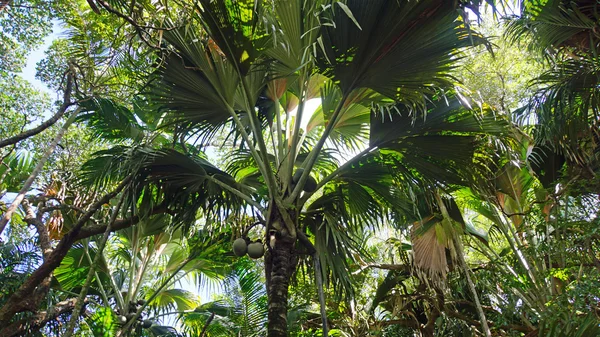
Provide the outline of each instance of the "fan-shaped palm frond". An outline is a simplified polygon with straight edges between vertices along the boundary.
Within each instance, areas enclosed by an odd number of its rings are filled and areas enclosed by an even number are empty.
[[[182,311],[190,310],[196,308],[198,304],[198,298],[193,292],[181,289],[169,289],[162,291],[155,297],[153,301],[149,303],[149,306],[154,307],[160,308],[160,310],[171,311],[173,310]]]
[[[589,40],[592,35],[588,34],[591,30],[595,29],[596,23],[594,18],[597,13],[597,8],[591,3],[587,4],[583,1],[578,3],[560,0],[551,0],[549,1],[523,1],[522,11],[521,16],[510,20],[508,25],[507,34],[512,40],[516,42],[524,35],[529,35],[534,39],[535,43],[532,47],[539,50],[547,50],[550,48],[568,48],[573,47],[587,49],[592,45]]]
[[[461,184],[473,179],[475,173],[481,174],[488,171],[487,166],[492,163],[485,160],[487,156],[479,155],[484,153],[489,141],[488,136],[503,137],[511,137],[511,130],[506,120],[500,116],[495,116],[492,110],[485,108],[479,113],[467,108],[456,98],[429,100],[427,113],[419,113],[402,104],[397,107],[398,115],[393,110],[386,115],[382,112],[372,113],[371,120],[370,145],[379,147],[383,150],[391,150],[390,155],[396,155],[395,165],[398,172],[403,172],[408,182],[415,176],[435,184]]]
[[[250,69],[251,66],[258,56],[258,51],[265,44],[264,39],[269,38],[266,34],[260,30],[260,21],[258,15],[261,11],[262,2],[253,0],[235,1],[218,1],[202,0],[198,7],[198,12],[200,16],[202,25],[224,55],[228,58],[229,62],[236,67],[238,72],[242,75],[246,75]]]
[[[536,94],[523,108],[516,111],[516,115],[524,125],[534,124],[533,132],[537,146],[553,150],[547,155],[550,159],[554,154],[566,157],[571,167],[588,175],[596,169],[597,165],[595,154],[598,150],[598,77],[598,49],[597,18],[599,13],[596,3],[587,1],[570,1],[554,0],[541,2],[525,1],[521,17],[512,21],[509,26],[508,33],[515,40],[524,34],[531,35],[534,42],[530,45],[546,52],[551,56],[552,68],[541,75],[533,82],[541,87]]]
[[[177,214],[176,221],[189,225],[194,222],[198,209],[211,210],[223,209],[234,210],[245,201],[253,205],[259,205],[250,197],[254,191],[248,186],[238,183],[233,177],[217,168],[199,156],[187,155],[171,149],[158,150],[143,146],[130,147],[118,146],[111,149],[98,152],[94,158],[84,164],[85,182],[105,183],[130,175],[136,176],[133,183],[136,187],[131,198],[133,204],[150,199],[160,199],[153,204],[162,203]]]
[[[598,77],[600,70],[597,65],[598,63],[596,57],[586,58],[579,59],[569,59],[561,62],[554,68],[541,75],[536,81],[542,87],[524,108],[515,111],[522,124],[529,124],[531,120],[535,120],[534,136],[537,144],[551,149],[556,153],[565,155],[569,160],[581,165],[587,164],[593,159],[594,150],[598,148],[598,117],[600,113],[597,107],[599,102]]]
[[[193,28],[185,30],[181,29],[171,30],[165,34],[165,39],[175,47],[178,53],[169,56],[159,71],[160,81],[154,88],[157,102],[173,113],[167,115],[166,125],[176,124],[179,130],[200,130],[203,141],[207,141],[231,119],[234,105],[234,97],[238,88],[239,81],[234,68],[217,51],[209,47],[205,37],[199,36]]]
[[[388,97],[401,100],[407,104],[424,105],[424,93],[435,87],[446,87],[451,84],[449,73],[456,50],[479,39],[477,34],[470,32],[457,21],[457,12],[451,2],[427,1],[412,2],[406,1],[395,2],[379,1],[372,2],[356,1],[347,1],[347,7],[355,17],[349,17],[342,6],[336,7],[331,17],[332,25],[322,25],[320,67],[338,82],[343,94],[347,95],[353,90],[359,88],[370,88]]]
[[[97,135],[110,140],[120,140],[129,139],[135,141],[143,140],[145,127],[136,120],[136,116],[131,110],[124,106],[117,103],[113,100],[102,98],[90,98],[80,103],[81,111],[78,117],[78,121],[85,121]]]

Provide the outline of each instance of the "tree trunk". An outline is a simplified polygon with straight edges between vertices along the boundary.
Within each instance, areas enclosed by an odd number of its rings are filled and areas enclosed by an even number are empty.
[[[32,316],[18,321],[8,326],[3,331],[2,336],[10,337],[27,336],[42,329],[46,324],[53,320],[55,320],[61,315],[67,313],[72,312],[77,302],[77,298],[72,298],[57,303],[45,311],[38,312]]]
[[[291,277],[297,264],[296,239],[288,236],[282,236],[276,239],[274,247],[269,248],[265,256],[265,270],[267,283],[268,301],[268,337],[288,337],[287,328],[288,290]]]

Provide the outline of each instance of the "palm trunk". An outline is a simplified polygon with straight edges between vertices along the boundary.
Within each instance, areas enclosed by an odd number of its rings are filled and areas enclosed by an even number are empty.
[[[65,123],[58,132],[53,140],[40,159],[32,172],[25,182],[19,193],[0,220],[0,234],[2,233],[12,216],[19,206],[35,180],[42,170],[46,162],[54,151],[56,147],[61,140],[69,126],[73,123],[78,113],[78,110],[73,112],[69,119]]]
[[[268,337],[288,337],[287,328],[288,293],[290,280],[297,263],[297,254],[295,244],[296,240],[289,237],[281,237],[276,240],[275,245],[268,250],[265,257],[265,270],[267,283],[268,301]]]

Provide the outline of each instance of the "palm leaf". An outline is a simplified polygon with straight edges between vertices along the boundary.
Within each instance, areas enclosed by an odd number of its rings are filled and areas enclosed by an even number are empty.
[[[479,113],[465,106],[456,98],[443,99],[439,97],[428,103],[429,108],[426,113],[420,113],[403,104],[398,105],[387,113],[381,110],[372,112],[371,119],[370,145],[380,147],[383,152],[396,159],[393,167],[409,181],[415,178],[439,184],[463,184],[482,174],[489,171],[488,166],[493,164],[484,153],[488,146],[487,141],[489,136],[504,137],[512,135],[507,121],[494,115],[492,111],[486,108]]]
[[[82,101],[79,105],[83,108],[77,120],[86,122],[96,135],[109,140],[117,140],[130,139],[136,141],[140,141],[144,136],[145,127],[139,124],[135,117],[134,113],[126,107],[110,99],[93,97]]]
[[[160,311],[165,311],[175,310],[179,311],[192,310],[198,306],[198,300],[197,296],[193,292],[181,289],[167,289],[159,292],[153,301],[148,304]]]
[[[73,292],[79,292],[83,285],[90,268],[90,261],[85,253],[85,248],[80,243],[71,248],[65,257],[61,262],[60,266],[55,269],[54,276],[58,282],[57,286],[61,289]],[[99,282],[104,285],[108,285],[108,267],[103,257],[94,268],[100,278]],[[97,283],[98,281],[94,276],[88,293],[95,295],[100,294]],[[95,259],[96,251],[93,247],[88,247],[88,252],[92,261]]]
[[[265,43],[266,35],[259,29],[258,22],[259,24],[258,14],[261,10],[261,2],[252,0],[219,0],[215,1],[211,0],[201,0],[197,9],[202,24],[207,33],[214,41],[222,53],[224,53],[231,64],[235,65],[241,75],[246,75],[255,59],[260,55],[259,51]]]
[[[0,165],[0,177],[2,177],[0,181],[0,195],[6,192],[11,192],[15,193],[20,190],[24,182],[29,176],[35,166],[34,156],[28,150],[18,150],[7,155],[6,157]]]
[[[369,1],[347,1],[347,9],[354,15],[350,17],[344,7],[336,6],[328,19],[332,21],[332,25],[323,25],[319,62],[321,69],[338,83],[342,91],[346,95],[356,88],[369,88],[388,97],[401,100],[410,104],[424,105],[423,93],[435,87],[448,87],[452,82],[449,74],[457,49],[480,39],[477,34],[470,32],[457,21],[458,13],[451,2],[427,1]]]
[[[116,335],[117,331],[119,327],[116,321],[115,315],[113,311],[110,307],[99,307],[101,308],[96,308],[94,313],[90,316],[86,318],[86,322],[90,329],[92,333],[93,337],[110,337]]]

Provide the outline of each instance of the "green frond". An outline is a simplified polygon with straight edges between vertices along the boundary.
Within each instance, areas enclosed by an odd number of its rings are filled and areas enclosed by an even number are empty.
[[[9,153],[0,164],[0,177],[3,177],[0,181],[0,195],[6,192],[11,192],[16,193],[21,189],[23,182],[27,179],[34,168],[36,163],[33,154],[26,150],[20,150]]]
[[[84,164],[84,181],[101,185],[131,175],[135,177],[129,192],[128,203],[132,208],[144,210],[139,203],[144,203],[148,206],[162,204],[175,214],[175,222],[188,226],[195,222],[198,210],[213,211],[219,216],[227,216],[216,210],[226,210],[231,211],[240,210],[242,205],[252,199],[253,189],[246,185],[236,182],[234,178],[199,156],[187,155],[171,149],[161,150],[143,146],[130,147],[118,146],[112,149],[98,152],[95,157]]]
[[[214,314],[213,320],[208,329],[209,336],[242,336],[255,337],[264,336],[268,311],[266,290],[259,274],[252,270],[252,264],[247,261],[241,260],[234,265],[233,269],[225,281],[224,286],[227,296],[221,300],[205,303],[195,309],[193,313],[186,313],[179,318],[184,325],[184,329],[190,333],[198,333],[203,327],[203,322],[206,322],[207,318]]]
[[[600,70],[597,57],[588,57],[580,59],[569,59],[558,63],[556,67],[542,74],[535,82],[542,87],[523,108],[515,112],[519,122],[524,125],[535,123],[533,134],[537,145],[552,149],[556,153],[562,155],[579,164],[587,163],[592,159],[594,150],[597,146],[597,134],[599,110],[600,92],[598,88]],[[581,146],[582,142],[587,143],[591,146]]]
[[[82,326],[85,330],[85,325],[89,327],[93,337],[110,337],[115,336],[119,327],[117,321],[116,316],[113,311],[110,307],[101,307],[95,309],[93,314],[85,319],[86,324]]]
[[[463,184],[488,171],[492,162],[487,160],[488,156],[483,155],[489,147],[489,136],[510,137],[512,132],[505,118],[501,116],[495,116],[493,111],[486,108],[480,111],[466,107],[456,98],[438,98],[427,103],[429,108],[425,113],[420,113],[402,104],[386,113],[380,110],[371,113],[370,145],[379,147],[382,153],[394,158],[395,164],[391,166],[407,181],[415,179],[435,184]]]
[[[326,278],[326,282],[332,284],[340,297],[344,295],[350,298],[354,297],[354,289],[350,279],[350,265],[356,263],[355,258],[357,253],[364,259],[370,259],[364,248],[364,228],[370,224],[357,221],[359,217],[352,213],[351,206],[346,204],[349,196],[339,189],[325,194],[317,199],[308,207],[306,216],[301,220],[303,225],[313,237],[315,247],[321,263],[322,273]],[[373,216],[372,212],[368,211],[366,213]],[[360,214],[366,217],[366,214]]]
[[[65,257],[61,262],[60,266],[55,269],[54,274],[58,288],[72,292],[79,292],[84,283],[90,268],[90,261],[85,252],[85,248],[82,244],[78,244],[71,248]],[[101,284],[108,284],[108,268],[104,259],[100,259],[99,263],[94,268],[100,278]],[[99,295],[97,280],[94,276],[88,293],[92,295]],[[87,250],[92,262],[96,255],[96,249],[90,246]]]
[[[149,302],[149,306],[150,306],[160,311],[166,312],[175,310],[180,311],[192,310],[198,306],[198,299],[196,295],[192,292],[186,290],[180,289],[168,289],[162,291],[157,295],[153,301]]]
[[[353,14],[351,18],[341,6],[334,6],[330,16],[325,16],[324,20],[331,20],[331,25],[322,25],[322,36],[319,41],[319,67],[337,82],[345,96],[357,88],[369,88],[383,95],[410,104],[421,106],[425,103],[424,94],[437,87],[449,87],[453,81],[449,74],[458,49],[481,39],[477,34],[469,31],[457,20],[458,14],[452,2],[426,1],[346,1],[348,10]]]
[[[546,51],[551,48],[576,47],[587,49],[590,45],[585,43],[588,33],[593,30],[596,24],[595,18],[597,13],[593,6],[584,6],[566,1],[556,0],[551,0],[542,2],[532,1],[525,1],[522,10],[521,16],[510,20],[507,29],[506,34],[513,42],[517,42],[524,36],[531,37],[534,41],[533,48],[542,51]]]
[[[239,1],[225,0],[219,1],[201,0],[197,6],[197,11],[201,22],[206,32],[218,47],[221,52],[225,54],[230,63],[234,65],[242,75],[246,75],[256,58],[260,56],[259,52],[266,43],[267,36],[260,28],[260,21],[258,15],[262,10],[262,1],[246,0]]]
[[[141,141],[144,137],[145,127],[139,124],[133,112],[128,108],[110,99],[93,97],[82,101],[79,105],[82,109],[76,120],[86,122],[88,126],[92,129],[96,136],[109,140],[126,140]]]
[[[268,23],[265,27],[273,37],[264,53],[276,61],[273,64],[271,71],[275,77],[287,77],[292,78],[295,73],[304,66],[309,63],[312,58],[313,54],[311,49],[316,41],[319,33],[320,24],[318,15],[322,9],[322,4],[324,5],[326,1],[314,1],[306,2],[293,0],[295,1],[274,1],[274,9],[273,13],[267,11],[265,17]],[[290,84],[295,82],[290,79]]]

